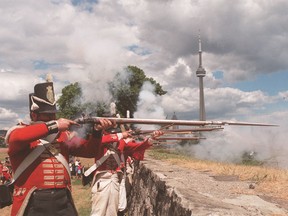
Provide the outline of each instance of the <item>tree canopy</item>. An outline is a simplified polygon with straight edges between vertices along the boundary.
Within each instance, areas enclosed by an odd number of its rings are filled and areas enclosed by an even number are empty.
[[[148,80],[155,88],[154,93],[158,95],[163,95],[168,93],[162,89],[162,86],[153,79],[146,76],[143,70],[135,66],[128,66],[123,73],[117,73],[111,82],[107,83],[109,87],[109,91],[116,105],[117,113],[119,113],[122,117],[126,117],[126,111],[129,110],[130,112],[130,117],[132,117],[137,108],[137,103],[141,89],[144,83]],[[62,117],[66,118],[71,119],[78,117],[83,113],[90,114],[92,113],[98,115],[96,116],[101,116],[105,113],[107,113],[108,107],[111,105],[101,101],[85,103],[81,100],[82,96],[82,92],[81,87],[78,82],[67,86],[62,89],[62,94],[57,103],[59,108],[59,112],[58,117]],[[89,113],[86,111],[89,110]]]
[[[78,82],[76,82],[76,83],[68,85],[62,89],[62,93],[61,97],[57,100],[57,103],[59,107],[59,110],[58,117],[61,117],[71,119],[75,118],[79,113],[83,112],[82,108],[81,99],[82,93],[81,88]]]
[[[76,83],[70,84],[62,89],[62,94],[60,98],[58,99],[57,103],[59,108],[59,112],[57,116],[65,118],[72,119],[79,117],[83,114],[81,113],[88,114],[94,114],[98,116],[102,116],[106,111],[108,106],[103,102],[99,101],[95,103],[91,102],[83,102],[81,98],[83,97],[81,87],[77,81]],[[89,113],[86,112],[89,111]]]
[[[162,86],[153,79],[146,76],[143,70],[135,66],[128,66],[125,70],[125,77],[120,73],[116,74],[112,82],[108,83],[110,92],[115,101],[118,113],[125,118],[127,109],[130,111],[130,117],[132,117],[137,108],[137,103],[141,89],[145,81],[149,81],[155,88],[154,93],[159,95],[163,95],[168,93],[162,89]]]

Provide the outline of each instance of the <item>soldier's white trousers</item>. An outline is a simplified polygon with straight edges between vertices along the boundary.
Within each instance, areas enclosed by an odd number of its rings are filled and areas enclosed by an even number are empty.
[[[105,172],[101,172],[97,174],[96,175],[95,184],[93,185],[92,190],[92,207],[91,216],[117,216],[119,200],[119,180],[118,175],[117,173]]]

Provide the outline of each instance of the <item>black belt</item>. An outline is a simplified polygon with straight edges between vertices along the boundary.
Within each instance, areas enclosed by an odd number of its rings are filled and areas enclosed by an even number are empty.
[[[57,194],[66,194],[67,191],[68,193],[68,189],[66,188],[50,188],[46,189],[38,189],[33,192],[33,195],[39,195],[37,194],[41,195],[44,194],[42,195],[47,195],[52,194],[50,195]]]
[[[52,192],[64,190],[69,190],[66,188],[47,188],[43,189],[38,189],[34,191],[36,192]]]
[[[30,198],[29,203],[27,207],[24,215],[31,216],[37,216],[41,215],[54,216],[56,215],[71,216],[77,215],[77,212],[75,208],[74,204],[72,200],[70,191],[66,188],[50,188],[46,189],[41,189],[35,190]]]

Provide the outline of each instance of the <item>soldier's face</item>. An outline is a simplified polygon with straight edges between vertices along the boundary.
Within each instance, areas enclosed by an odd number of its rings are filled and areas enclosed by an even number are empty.
[[[37,116],[37,121],[41,121],[46,122],[53,120],[56,120],[56,114],[54,113],[38,113]]]

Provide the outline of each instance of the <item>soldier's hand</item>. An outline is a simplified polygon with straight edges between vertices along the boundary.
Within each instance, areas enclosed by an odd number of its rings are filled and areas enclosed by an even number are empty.
[[[131,134],[132,130],[127,131],[123,132],[122,131],[123,139],[125,139],[132,136]]]
[[[59,118],[61,119],[56,120],[58,127],[58,131],[63,131],[68,130],[71,125],[78,125],[79,127],[79,124],[74,121],[67,119],[63,118]]]
[[[109,119],[102,118],[100,120],[99,118],[99,123],[94,125],[94,130],[98,131],[100,130],[104,130],[109,128],[117,126],[115,125],[117,124],[113,121],[107,120]]]
[[[164,132],[160,130],[157,130],[153,131],[153,132],[151,136],[152,139],[154,139],[164,134]]]

